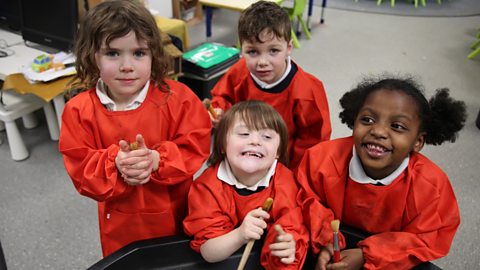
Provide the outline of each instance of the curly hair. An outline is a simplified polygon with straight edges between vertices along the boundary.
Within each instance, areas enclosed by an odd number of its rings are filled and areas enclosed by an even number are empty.
[[[425,141],[426,144],[439,145],[446,141],[455,142],[459,132],[463,127],[467,117],[465,102],[454,100],[449,94],[449,89],[445,88],[437,89],[435,93],[428,102],[423,93],[423,87],[410,77],[403,78],[395,77],[387,74],[380,78],[371,77],[365,78],[353,89],[345,93],[340,100],[340,104],[343,110],[339,114],[342,123],[346,124],[351,129],[353,129],[354,123],[360,110],[368,96],[376,91],[383,90],[398,91],[409,95],[416,103],[418,110],[420,122],[420,132],[426,132]]]
[[[166,78],[168,69],[168,61],[161,42],[160,31],[158,28],[155,20],[149,11],[137,1],[121,0],[113,0],[100,3],[88,11],[79,28],[73,50],[76,57],[76,67],[77,73],[74,80],[79,85],[85,88],[89,88],[94,87],[100,76],[100,72],[96,64],[95,55],[100,49],[103,44],[108,44],[113,40],[124,36],[133,30],[137,39],[146,41],[151,52],[152,56],[151,79],[158,85],[166,86],[164,79]],[[162,91],[168,92],[170,90],[165,87]]]
[[[268,104],[261,101],[253,100],[238,102],[228,110],[221,118],[215,131],[213,149],[207,163],[210,167],[222,161],[225,157],[226,139],[228,134],[233,126],[236,120],[240,119],[244,121],[249,130],[271,129],[275,130],[280,136],[280,142],[277,154],[279,156],[278,160],[285,165],[288,166],[288,155],[287,151],[288,143],[288,131],[284,120],[276,110]]]
[[[247,41],[263,43],[264,41],[259,37],[263,30],[267,29],[273,33],[278,38],[284,38],[288,43],[291,39],[291,22],[287,11],[274,2],[266,1],[258,1],[250,6],[241,13],[238,24],[238,32],[240,44],[244,41]]]

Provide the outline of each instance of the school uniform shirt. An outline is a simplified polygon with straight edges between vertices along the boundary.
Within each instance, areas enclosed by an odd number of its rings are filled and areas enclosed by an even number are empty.
[[[201,166],[208,156],[210,143],[211,123],[208,115],[202,103],[187,86],[175,81],[166,80],[171,93],[163,92],[151,82],[145,98],[138,108],[124,111],[109,111],[102,104],[93,88],[77,95],[66,104],[62,117],[62,126],[58,148],[63,155],[66,169],[79,193],[98,201],[98,208],[101,242],[104,257],[135,240],[173,235],[182,233],[182,221],[187,212],[187,198],[193,175]],[[151,173],[150,181],[144,185],[132,186],[125,183],[115,164],[115,159],[119,150],[119,140],[134,141],[137,134],[142,134],[148,148],[158,151],[160,155],[159,169]]]
[[[219,164],[214,167],[209,167],[200,177],[195,180],[189,193],[189,213],[183,224],[186,235],[193,236],[190,245],[196,252],[200,252],[200,248],[206,241],[226,234],[240,226],[248,212],[262,206],[268,197],[273,198],[273,205],[269,212],[270,217],[267,221],[266,237],[261,253],[261,265],[267,269],[301,269],[305,259],[308,247],[308,232],[303,224],[300,208],[296,204],[295,198],[297,194],[298,188],[291,171],[282,164],[278,163],[268,184],[256,187],[256,191],[244,189],[239,189],[218,177],[218,172],[221,165]],[[278,257],[271,256],[269,247],[274,241],[277,234],[273,228],[273,224],[280,224],[284,231],[293,235],[296,245],[295,260],[291,265],[283,264]]]
[[[352,159],[353,137],[348,137],[318,144],[307,151],[296,173],[297,178],[301,185],[298,200],[302,207],[307,225],[310,229],[314,250],[317,254],[320,246],[328,243],[329,239],[325,240],[328,229],[327,224],[333,217],[341,219],[341,223],[352,226],[373,234],[357,244],[362,249],[365,261],[364,269],[410,269],[419,263],[437,259],[447,254],[460,221],[458,206],[452,187],[446,174],[431,161],[420,153],[412,153],[404,170],[396,172],[397,176],[393,179],[385,179],[384,185],[376,185],[352,179],[349,175],[349,165]]]
[[[258,100],[266,102],[277,110],[283,118],[288,128],[289,142],[288,147],[290,164],[289,168],[296,168],[306,149],[322,141],[330,140],[331,126],[328,104],[324,88],[322,82],[312,75],[307,73],[292,61],[290,72],[281,82],[270,88],[262,88],[259,84],[255,82],[247,68],[245,60],[242,58],[230,68],[226,74],[222,77],[211,91],[212,97],[212,106],[216,108],[220,108],[225,111],[238,102],[248,100]]]

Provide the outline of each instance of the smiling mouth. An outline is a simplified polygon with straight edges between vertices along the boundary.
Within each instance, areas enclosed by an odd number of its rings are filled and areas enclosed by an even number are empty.
[[[241,156],[246,156],[259,158],[263,158],[265,156],[262,154],[257,152],[253,152],[248,151],[240,153],[243,155]]]
[[[382,156],[392,151],[380,145],[371,144],[367,143],[368,144],[363,144],[362,147],[366,149],[367,153],[371,156],[378,157]]]

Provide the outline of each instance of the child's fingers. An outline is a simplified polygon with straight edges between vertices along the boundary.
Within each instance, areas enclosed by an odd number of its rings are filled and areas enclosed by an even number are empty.
[[[320,254],[318,257],[317,263],[315,269],[316,270],[326,270],[326,267],[330,260],[332,256],[328,248],[327,247],[323,247],[320,252]],[[333,247],[332,249],[332,255],[333,253]]]
[[[277,232],[278,236],[285,235],[286,233],[283,229],[280,224],[275,224],[274,227],[275,231]]]
[[[129,144],[124,140],[120,140],[119,142],[119,146],[121,151],[128,152],[130,149]]]
[[[147,148],[145,142],[145,141],[142,135],[141,134],[137,134],[136,137],[136,142],[138,143],[138,147],[139,149],[143,148]]]
[[[282,258],[280,259],[282,263],[286,264],[290,264],[294,262],[295,258],[294,256],[290,256],[288,257]]]
[[[282,237],[288,239],[288,241],[286,241],[276,242],[270,245],[269,244],[270,251],[272,255],[280,258],[283,263],[288,264],[292,263],[294,261],[295,257],[295,243],[291,234],[284,234],[279,237]]]

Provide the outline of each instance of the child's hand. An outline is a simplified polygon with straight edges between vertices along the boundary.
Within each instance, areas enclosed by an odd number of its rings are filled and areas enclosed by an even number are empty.
[[[150,179],[152,170],[156,170],[158,167],[158,162],[159,158],[158,153],[147,148],[144,141],[143,136],[138,134],[134,143],[130,144],[123,140],[119,141],[120,150],[117,155],[116,162],[117,167],[125,182],[130,185],[139,185],[147,183]]]
[[[213,128],[216,128],[218,124],[218,123],[221,118],[223,114],[223,110],[219,108],[213,108],[211,104],[211,100],[207,98],[205,98],[202,102],[209,114],[210,118],[211,119]]]
[[[210,120],[211,118],[213,128],[216,128],[218,124],[224,113],[222,109],[220,108],[213,108],[214,111],[216,115],[216,117],[215,118],[209,110]]]
[[[333,256],[333,246],[332,244],[328,244],[328,245],[322,248],[318,257],[317,263],[315,269],[316,270],[326,270],[326,267],[327,265],[330,261]]]
[[[362,269],[364,263],[364,259],[362,249],[358,248],[353,248],[355,249],[348,249],[341,251],[341,262],[337,263],[338,267],[342,267],[340,268],[331,268],[327,267],[327,269],[342,269],[355,270]],[[332,266],[335,265],[334,263]],[[344,263],[344,265],[341,264]]]
[[[362,269],[364,262],[363,253],[361,249],[359,248],[352,249],[348,249],[341,251],[341,261],[337,263],[334,263],[329,260],[333,257],[333,248],[331,244],[321,250],[317,263],[315,270],[335,270],[340,269],[351,270],[355,270]]]
[[[239,231],[244,240],[245,243],[252,239],[259,240],[263,234],[264,230],[267,226],[267,224],[264,220],[270,217],[268,213],[260,208],[256,208],[258,209],[251,210],[245,217],[242,223],[239,228]]]
[[[277,237],[275,239],[275,243],[270,245],[271,254],[280,258],[281,262],[285,264],[290,264],[294,262],[295,258],[295,241],[292,235],[284,231],[282,227],[278,223],[273,227],[277,233]]]

